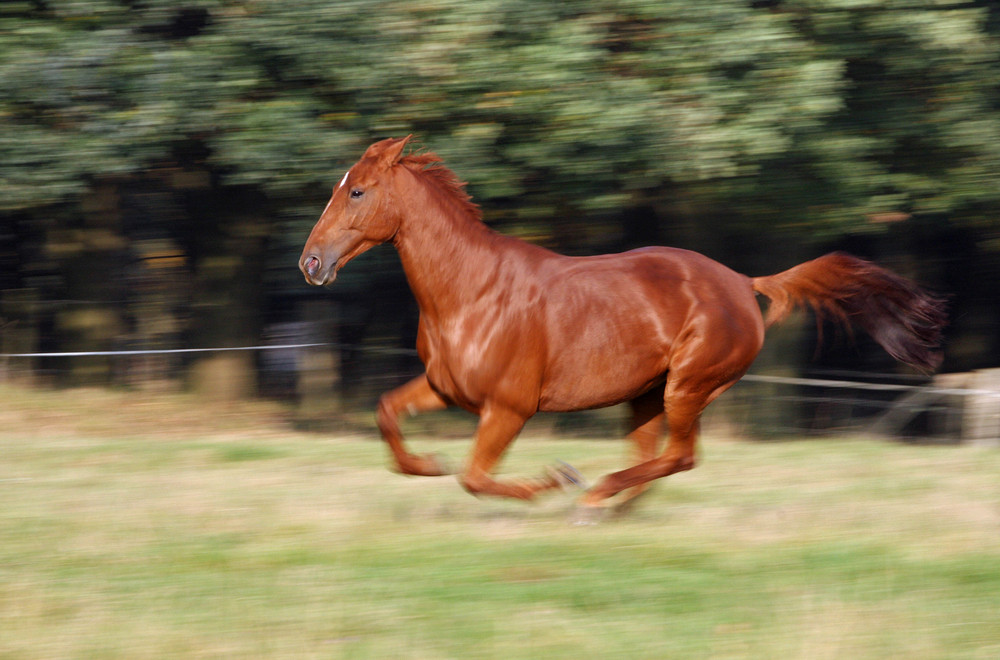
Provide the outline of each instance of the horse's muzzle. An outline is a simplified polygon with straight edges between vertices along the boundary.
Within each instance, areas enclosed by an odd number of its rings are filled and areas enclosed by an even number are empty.
[[[314,254],[304,255],[300,261],[299,266],[308,283],[314,285],[323,285],[331,283],[336,278],[336,262],[329,266],[325,267],[319,256]]]

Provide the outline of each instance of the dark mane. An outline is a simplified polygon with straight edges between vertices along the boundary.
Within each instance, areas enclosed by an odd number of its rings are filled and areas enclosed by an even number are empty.
[[[466,183],[459,178],[453,171],[443,165],[442,159],[434,152],[411,153],[398,161],[415,173],[424,177],[434,184],[436,188],[449,195],[460,207],[477,220],[482,220],[482,212],[478,205],[471,201],[471,197],[465,189]]]

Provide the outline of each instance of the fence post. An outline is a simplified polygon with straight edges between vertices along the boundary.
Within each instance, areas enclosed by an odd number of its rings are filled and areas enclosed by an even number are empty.
[[[946,395],[942,394],[938,389],[955,390],[969,387],[969,373],[950,373],[936,375],[930,386],[918,388],[904,394],[891,403],[884,412],[875,417],[867,431],[874,435],[890,437],[903,435],[905,429],[917,416],[930,410],[934,404],[946,399]],[[961,442],[962,434],[960,430],[954,428],[954,424],[947,420],[940,425],[945,437],[954,437],[956,443]]]
[[[966,395],[963,411],[963,441],[976,446],[1000,447],[1000,369],[989,369],[972,372],[968,386],[972,390],[980,391]]]
[[[31,353],[37,351],[38,333],[36,320],[38,293],[33,289],[10,289],[0,292],[0,353]],[[9,358],[4,358],[0,366],[0,380],[9,380],[13,374]],[[23,370],[23,377],[28,379],[32,378],[31,358],[13,358],[24,360],[28,367]]]
[[[299,400],[299,416],[305,420],[324,419],[337,414],[340,410],[336,387],[340,378],[340,363],[337,349],[331,345],[300,349],[298,364],[297,392]],[[307,301],[302,304],[301,315],[307,328],[305,340],[309,342],[330,342],[337,322],[337,304],[329,301]]]

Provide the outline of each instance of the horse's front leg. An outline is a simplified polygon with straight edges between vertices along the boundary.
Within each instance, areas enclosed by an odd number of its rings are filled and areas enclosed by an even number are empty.
[[[425,373],[403,385],[385,394],[379,400],[376,417],[378,426],[393,455],[398,471],[404,474],[424,476],[438,476],[451,473],[443,462],[433,455],[421,456],[409,453],[404,445],[399,423],[400,415],[412,416],[420,412],[444,409],[448,406],[448,402],[432,389]]]
[[[484,495],[530,500],[537,494],[544,491],[563,487],[573,477],[568,477],[565,468],[575,474],[575,470],[567,466],[551,470],[544,476],[537,479],[497,480],[492,475],[493,470],[504,452],[514,440],[529,417],[509,409],[494,405],[487,405],[482,410],[471,454],[463,474],[459,478],[462,485],[467,491],[477,496]]]

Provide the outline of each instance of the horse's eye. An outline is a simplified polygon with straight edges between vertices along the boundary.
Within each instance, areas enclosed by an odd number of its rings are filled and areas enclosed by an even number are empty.
[[[361,198],[364,194],[364,190],[357,188],[351,190],[350,195],[351,199],[356,199]]]

